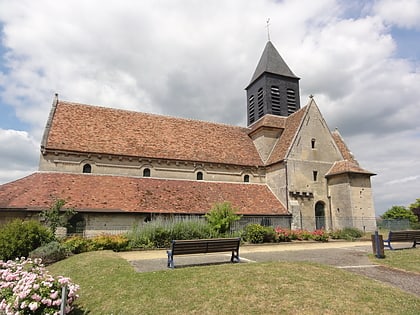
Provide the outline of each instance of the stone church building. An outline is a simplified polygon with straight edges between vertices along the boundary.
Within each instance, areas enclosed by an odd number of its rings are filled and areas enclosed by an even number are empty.
[[[289,68],[270,41],[268,41],[246,91],[247,97],[247,127],[242,127],[73,103],[55,98],[46,125],[41,145],[39,171],[21,179],[0,186],[0,224],[15,217],[29,218],[48,208],[55,198],[63,199],[79,213],[70,222],[82,229],[86,235],[127,230],[133,226],[159,217],[200,216],[209,211],[214,204],[227,201],[242,215],[241,223],[254,222],[297,229],[339,229],[348,226],[370,231],[376,228],[370,177],[375,174],[362,168],[347,147],[337,130],[331,132],[313,98],[301,108],[299,92],[299,79]]]

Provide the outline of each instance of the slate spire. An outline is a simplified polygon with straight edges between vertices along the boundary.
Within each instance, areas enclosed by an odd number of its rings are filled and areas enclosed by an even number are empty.
[[[249,84],[246,88],[247,93],[248,113],[248,125],[250,125],[262,117],[266,114],[270,114],[282,116],[287,116],[295,112],[300,108],[299,91],[299,79],[291,70],[280,55],[270,40],[268,41]]]

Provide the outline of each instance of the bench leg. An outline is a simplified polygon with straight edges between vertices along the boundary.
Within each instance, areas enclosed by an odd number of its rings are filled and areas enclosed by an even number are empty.
[[[239,253],[235,251],[232,251],[231,261],[232,263],[236,263],[240,262],[240,260]]]
[[[167,253],[168,255],[168,259],[167,266],[168,268],[172,268],[173,270],[174,266],[173,256],[172,254],[169,250]]]

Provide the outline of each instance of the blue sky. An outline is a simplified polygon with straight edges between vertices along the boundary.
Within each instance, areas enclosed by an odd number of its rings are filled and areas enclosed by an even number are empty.
[[[420,197],[420,154],[418,117],[420,112],[420,0],[347,1],[343,0],[253,1],[229,0],[204,1],[184,0],[140,1],[24,0],[18,1],[0,0],[0,184],[20,178],[38,170],[39,144],[55,92],[64,100],[239,125],[246,125],[244,87],[248,84],[266,41],[266,21],[269,16],[271,40],[294,73],[300,77],[302,104],[312,93],[331,130],[337,128],[362,166],[378,175],[372,179],[376,211],[379,215],[393,205],[407,205]]]

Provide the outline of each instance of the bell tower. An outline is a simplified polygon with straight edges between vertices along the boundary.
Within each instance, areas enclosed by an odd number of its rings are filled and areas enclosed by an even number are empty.
[[[263,52],[255,71],[249,84],[245,89],[247,93],[247,110],[248,126],[258,120],[266,114],[270,114],[280,116],[288,116],[292,114],[300,108],[299,83],[300,78],[293,73],[282,58],[270,40],[268,41]]]

